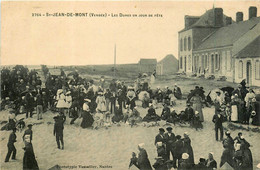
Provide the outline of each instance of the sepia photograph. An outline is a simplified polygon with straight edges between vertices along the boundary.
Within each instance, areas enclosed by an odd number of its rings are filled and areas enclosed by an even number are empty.
[[[209,0],[199,1],[195,0],[147,1],[97,1],[73,0],[69,1],[3,0],[1,4],[1,23],[0,68],[1,72],[0,113],[0,170],[80,170],[84,169],[127,170],[260,170],[260,11],[260,0],[241,0],[237,1]]]

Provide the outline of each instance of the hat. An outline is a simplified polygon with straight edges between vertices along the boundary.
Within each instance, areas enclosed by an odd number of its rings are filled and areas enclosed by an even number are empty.
[[[159,128],[159,131],[164,132],[166,131],[162,128]]]
[[[176,135],[176,139],[181,139],[181,136],[180,135]]]
[[[230,135],[230,132],[228,131],[225,132],[226,135]]]
[[[209,152],[209,155],[210,153],[213,157],[214,153],[213,152]]]
[[[6,97],[5,100],[10,100],[10,97]]]
[[[187,159],[189,158],[189,154],[187,153],[183,153],[182,155],[182,159],[186,160]]]
[[[197,111],[195,111],[195,114],[199,114],[199,112]]]
[[[189,133],[188,132],[184,132],[185,135],[189,136]]]
[[[151,103],[149,103],[149,107],[152,106],[154,105]]]
[[[254,112],[253,110],[251,113],[251,116],[255,116],[256,114],[255,110]]]
[[[174,86],[177,86],[177,83],[175,83]]]
[[[84,101],[89,102],[91,102],[91,100],[87,98],[85,98]]]
[[[53,118],[54,120],[59,118],[59,116],[54,116]]]
[[[71,91],[68,91],[66,94],[66,95],[71,94]]]
[[[144,149],[145,144],[144,143],[140,143],[139,145],[138,143],[138,147]]]
[[[203,157],[204,156],[200,157],[199,161],[201,162],[205,162],[207,160]]]
[[[28,124],[27,127],[32,127],[33,125],[32,124]]]
[[[63,89],[58,89],[57,94],[59,94],[63,92]]]
[[[172,129],[172,127],[167,127],[166,129],[167,131],[171,131]]]

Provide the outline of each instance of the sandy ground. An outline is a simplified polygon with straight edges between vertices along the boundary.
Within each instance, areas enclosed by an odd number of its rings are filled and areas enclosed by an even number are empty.
[[[132,128],[128,125],[123,124],[120,126],[114,125],[106,129],[104,128],[96,130],[88,129],[83,129],[79,126],[82,119],[76,120],[75,125],[69,125],[69,117],[65,124],[64,134],[65,148],[64,150],[57,149],[55,137],[53,135],[53,113],[48,112],[43,115],[43,120],[40,121],[36,120],[36,115],[31,118],[25,120],[26,124],[31,123],[39,123],[33,126],[33,142],[34,150],[40,169],[49,169],[55,165],[66,166],[74,166],[74,169],[84,169],[79,165],[93,167],[87,169],[94,169],[93,166],[110,166],[113,168],[101,168],[106,169],[124,170],[128,169],[129,162],[132,152],[138,153],[137,146],[140,143],[145,143],[148,154],[151,164],[155,162],[155,157],[157,156],[156,149],[154,145],[154,139],[158,132],[160,126],[148,127],[141,124]],[[178,125],[174,126],[172,124],[174,134],[182,135],[187,131],[190,135],[194,152],[196,164],[201,156],[206,157],[209,152],[214,152],[214,156],[219,166],[223,148],[221,142],[215,142],[214,125],[211,121],[214,113],[213,108],[203,108],[205,121],[203,130],[197,131],[189,127],[182,127]],[[161,78],[158,82],[151,87],[159,86],[164,88],[167,84],[171,89],[176,82],[182,89],[184,96],[197,85],[203,86],[207,95],[210,90],[220,87],[227,86],[237,87],[235,84],[227,82],[221,82],[210,80],[203,80],[195,78],[175,77]],[[0,159],[1,169],[22,169],[22,163],[24,151],[22,150],[23,145],[22,138],[23,132],[17,132],[17,141],[15,145],[17,150],[17,160],[3,163],[7,152],[7,144],[10,131],[0,131]],[[254,168],[260,161],[260,137],[259,133],[247,131],[242,131],[246,140],[253,146],[251,147],[254,163]],[[183,110],[185,106],[185,100],[180,100],[175,108],[178,111]],[[7,110],[0,112],[0,121],[7,120]],[[148,110],[138,107],[143,118]],[[231,132],[232,137],[235,137],[239,131],[237,130]],[[162,108],[159,108],[155,110],[160,116]],[[161,123],[162,127],[166,128],[168,125]],[[24,115],[18,115],[18,119],[26,116]],[[227,122],[223,125],[227,128]],[[69,167],[65,167],[64,169],[69,169]]]
[[[36,120],[36,115],[29,119],[26,119],[26,123],[42,123],[33,126],[33,144],[35,153],[40,169],[47,169],[57,164],[61,166],[75,166],[79,169],[79,165],[86,166],[112,166],[112,168],[101,168],[104,169],[108,169],[123,170],[128,168],[130,156],[132,152],[137,152],[137,145],[140,143],[145,143],[149,158],[152,164],[155,162],[156,153],[156,149],[154,145],[154,139],[158,131],[159,126],[153,127],[145,127],[141,125],[132,128],[128,125],[123,124],[120,126],[113,125],[107,129],[104,128],[96,130],[88,129],[83,129],[79,127],[81,119],[77,120],[75,125],[69,125],[69,118],[66,122],[64,132],[65,150],[59,150],[56,145],[55,138],[53,135],[53,113],[47,112],[43,117],[43,121]],[[215,127],[211,121],[213,114],[213,108],[204,108],[203,110],[205,118],[204,129],[200,131],[197,131],[188,127],[172,126],[175,134],[183,135],[183,133],[187,131],[190,135],[194,152],[195,162],[198,162],[200,156],[207,157],[208,152],[214,152],[214,156],[219,165],[222,149],[223,151],[221,142],[216,142],[213,129]],[[7,144],[10,131],[0,131],[1,139],[1,169],[22,169],[23,150],[22,149],[23,145],[22,138],[23,132],[17,132],[17,143],[15,144],[17,149],[17,160],[4,163],[4,159],[7,152],[6,144]],[[260,161],[260,155],[259,151],[260,145],[258,133],[243,131],[245,137],[253,146],[251,149],[253,154],[254,164],[254,168]],[[177,110],[183,109],[184,101],[180,101],[178,104]],[[147,109],[139,108],[137,109],[141,112],[141,116],[145,115]],[[3,111],[1,114],[1,120],[5,120],[7,112]],[[238,131],[237,131],[232,131],[231,133],[234,138]],[[156,109],[157,114],[161,114],[161,108]],[[18,118],[24,117],[26,115],[19,115]],[[164,122],[161,126],[166,128],[169,125],[163,126]],[[226,122],[224,126],[228,126]]]

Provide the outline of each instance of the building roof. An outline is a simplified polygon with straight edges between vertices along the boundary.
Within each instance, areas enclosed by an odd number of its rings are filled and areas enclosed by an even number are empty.
[[[199,20],[187,28],[182,29],[184,30],[178,31],[181,32],[188,30],[192,28],[197,28],[201,27],[210,28],[216,28],[214,25],[214,8],[213,8],[209,10],[208,10],[202,15],[199,17]],[[223,25],[226,26],[226,18],[229,17],[223,14]],[[197,18],[197,16],[188,16],[191,17]],[[234,22],[233,19],[232,22]],[[220,27],[216,27],[218,28]]]
[[[256,39],[249,44],[238,53],[237,56],[239,58],[254,57],[260,57],[260,34]]]
[[[155,64],[156,65],[157,64],[157,60],[155,59],[142,59],[142,58],[139,60],[139,64],[149,64],[154,65]]]
[[[166,62],[171,59],[178,61],[176,57],[171,54],[168,55],[163,58],[163,59],[158,62],[158,64],[165,62]]]
[[[223,27],[219,28],[215,33],[203,40],[203,41],[200,46],[197,47],[199,48],[194,49],[195,51],[208,49],[215,48],[219,47],[232,46],[234,42],[235,42],[241,37],[256,26],[260,21],[260,17],[254,17],[252,19],[236,23]]]

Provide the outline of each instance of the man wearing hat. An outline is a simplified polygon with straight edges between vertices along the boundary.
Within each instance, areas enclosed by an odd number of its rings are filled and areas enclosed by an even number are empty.
[[[155,145],[159,142],[163,142],[161,143],[165,144],[165,139],[164,134],[165,130],[163,128],[159,128],[159,133],[155,138]]]
[[[173,133],[172,132],[172,127],[168,127],[166,128],[167,132],[164,136],[165,136],[166,148],[166,152],[168,160],[170,159],[170,152],[172,155],[174,163],[175,161],[176,163],[175,159],[176,160],[174,152],[173,154],[174,144],[176,140],[175,134]],[[176,166],[175,164],[174,167]]]
[[[29,91],[25,96],[25,107],[26,113],[26,117],[27,119],[29,115],[28,115],[30,112],[30,117],[32,117],[34,108],[34,104],[35,104],[34,98],[31,91]]]
[[[58,149],[60,149],[60,141],[62,145],[62,149],[64,149],[63,133],[64,125],[63,126],[63,122],[59,117],[61,116],[55,116],[54,118],[55,122],[54,126],[53,135],[56,136],[56,140]]]
[[[25,138],[28,138],[26,137],[30,138],[30,143],[32,140],[32,133],[33,135],[32,126],[34,125],[30,124],[29,123],[28,127],[27,131],[26,129],[23,136],[23,141],[25,141]]]
[[[207,170],[208,169],[206,165],[206,159],[204,157],[200,157],[199,161],[200,162],[193,167],[193,168],[199,170]]]
[[[7,146],[8,148],[8,152],[5,159],[5,162],[9,162],[9,159],[12,153],[12,159],[15,160],[16,158],[16,149],[14,145],[14,144],[17,140],[16,139],[16,134],[15,134],[17,129],[15,128],[13,128],[13,132],[10,134]]]
[[[220,130],[220,140],[223,140],[223,126],[222,124],[224,120],[223,114],[222,116],[221,111],[222,110],[218,109],[217,112],[213,117],[212,122],[215,123],[215,133],[216,141],[218,141],[218,130]]]
[[[190,121],[194,118],[195,114],[194,109],[192,108],[190,103],[187,103],[187,108],[185,110],[185,115],[187,115],[187,118],[190,123],[192,122]]]

